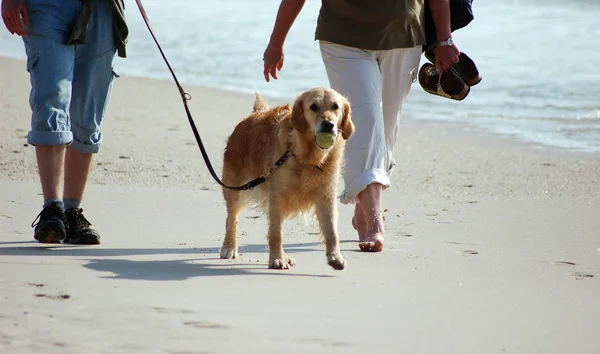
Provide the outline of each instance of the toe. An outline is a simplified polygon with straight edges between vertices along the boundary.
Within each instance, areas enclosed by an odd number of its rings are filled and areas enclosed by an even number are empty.
[[[376,252],[381,252],[383,250],[384,246],[383,241],[381,240],[376,240],[374,243],[373,250]]]
[[[367,241],[359,243],[359,247],[361,251],[366,252],[380,252],[383,250],[384,246],[383,240],[379,238],[371,238],[367,240]]]

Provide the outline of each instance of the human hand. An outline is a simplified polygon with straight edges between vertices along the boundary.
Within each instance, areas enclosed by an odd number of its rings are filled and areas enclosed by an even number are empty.
[[[451,65],[457,62],[460,54],[460,51],[456,45],[452,45],[450,46],[438,46],[434,49],[435,53],[435,65],[438,71],[440,72],[448,70]]]
[[[2,18],[6,27],[11,34],[16,34],[20,36],[25,35],[25,30],[24,25],[29,27],[29,22],[27,9],[23,0],[2,0],[1,8],[1,12]]]
[[[269,82],[271,75],[274,79],[278,79],[277,75],[277,71],[280,71],[282,69],[284,61],[284,54],[282,46],[273,46],[269,44],[266,49],[263,55],[264,69],[264,76],[266,81]]]

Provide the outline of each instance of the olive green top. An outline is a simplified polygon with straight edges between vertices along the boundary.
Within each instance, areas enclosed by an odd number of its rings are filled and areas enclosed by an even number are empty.
[[[424,23],[424,0],[323,0],[318,18],[315,39],[367,50],[386,50],[398,48],[409,48],[425,44]]]

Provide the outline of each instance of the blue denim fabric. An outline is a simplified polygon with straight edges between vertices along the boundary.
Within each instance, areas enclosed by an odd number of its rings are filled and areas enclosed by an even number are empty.
[[[32,110],[32,121],[31,130],[28,135],[28,142],[33,145],[54,145],[69,144],[78,151],[84,153],[97,153],[103,140],[100,125],[110,98],[113,76],[113,61],[116,49],[113,34],[113,16],[110,0],[95,0],[88,29],[87,44],[72,46],[65,45],[72,26],[82,6],[80,0],[27,0],[26,5],[28,10],[30,25],[23,39],[27,56],[27,69],[30,73],[31,89],[29,102]]]

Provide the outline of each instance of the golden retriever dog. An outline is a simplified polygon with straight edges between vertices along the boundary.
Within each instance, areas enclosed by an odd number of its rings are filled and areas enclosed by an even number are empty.
[[[326,250],[327,263],[335,269],[343,270],[345,263],[340,251],[337,229],[337,185],[345,143],[354,131],[349,102],[336,91],[326,88],[315,88],[298,95],[291,109],[289,104],[270,108],[262,97],[257,93],[252,114],[238,124],[228,140],[224,154],[222,181],[228,185],[239,186],[261,175],[268,175],[266,181],[252,190],[238,191],[224,188],[223,192],[227,210],[226,233],[219,256],[224,259],[236,258],[238,254],[237,233],[238,216],[246,205],[258,205],[268,217],[269,268],[287,269],[296,262],[284,252],[282,241],[282,224],[285,219],[312,211],[318,220]],[[333,145],[327,148],[318,147],[316,137],[319,132],[335,137]],[[287,152],[288,158],[277,167],[276,163]]]

